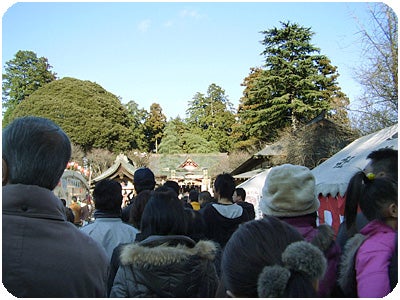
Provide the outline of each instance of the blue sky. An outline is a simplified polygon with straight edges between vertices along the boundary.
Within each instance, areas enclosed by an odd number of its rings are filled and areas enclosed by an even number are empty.
[[[20,50],[34,51],[37,55],[46,57],[59,77],[72,77],[97,83],[110,92],[121,97],[123,103],[133,100],[148,111],[153,102],[159,103],[168,119],[177,116],[185,117],[187,106],[197,92],[205,94],[209,85],[214,83],[223,88],[230,101],[237,107],[243,91],[241,84],[252,68],[263,66],[263,58],[260,54],[264,49],[260,42],[263,38],[262,31],[281,26],[279,21],[291,21],[312,29],[315,34],[311,42],[321,49],[321,53],[329,57],[341,75],[338,83],[352,101],[360,94],[360,87],[354,79],[353,68],[361,63],[362,57],[356,18],[365,26],[369,27],[368,3],[364,2],[197,2],[118,2],[40,2],[20,2],[13,4],[2,4],[2,66]]]

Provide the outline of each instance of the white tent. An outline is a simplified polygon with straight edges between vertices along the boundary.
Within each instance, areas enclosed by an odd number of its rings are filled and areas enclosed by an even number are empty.
[[[344,195],[350,178],[358,171],[363,169],[368,162],[367,157],[370,152],[383,148],[389,148],[398,149],[398,141],[397,137],[398,129],[398,125],[395,125],[362,137],[354,141],[350,144],[311,171],[315,177],[316,181],[316,195],[320,195],[321,206],[319,212],[320,218],[320,222],[331,224],[336,230],[340,222],[343,214],[344,200]],[[256,210],[256,218],[261,217],[261,213],[258,209],[258,203],[262,196],[262,190],[266,178],[269,172],[269,168],[238,185],[246,190],[246,201],[253,203]]]
[[[313,169],[312,172],[316,180],[316,193],[320,201],[320,207],[318,211],[319,219],[319,223],[326,223],[332,226],[336,232],[340,224],[343,220],[345,200],[345,193],[349,182],[352,176],[357,172],[364,169],[368,162],[367,156],[373,151],[382,148],[387,148],[398,149],[398,124],[362,137],[354,141],[327,160]]]
[[[241,187],[245,189],[246,193],[246,202],[251,202],[254,206],[256,215],[256,219],[261,218],[262,214],[260,210],[259,209],[259,200],[261,199],[262,193],[262,189],[264,185],[265,179],[270,169],[266,169],[266,170],[250,178],[244,182],[238,185],[237,187]]]
[[[339,194],[342,196],[344,195],[349,181],[354,174],[364,168],[368,162],[367,157],[370,152],[383,148],[387,148],[398,149],[398,124],[395,125],[357,139],[327,160],[313,169],[312,172],[316,179],[316,193],[325,196],[329,194],[333,196]]]

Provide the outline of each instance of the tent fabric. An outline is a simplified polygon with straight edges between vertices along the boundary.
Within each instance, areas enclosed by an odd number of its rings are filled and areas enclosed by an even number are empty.
[[[370,152],[383,148],[389,148],[398,149],[398,124],[392,126],[362,137],[354,141],[350,144],[311,171],[316,179],[316,195],[320,201],[320,207],[318,210],[318,217],[319,224],[328,224],[332,226],[336,233],[339,226],[343,219],[345,197],[345,193],[350,178],[358,171],[363,169],[368,162],[367,157]],[[262,214],[259,208],[259,202],[262,196],[262,189],[270,169],[267,169],[238,185],[246,190],[246,200],[254,205],[256,213],[256,218],[261,218]]]
[[[316,179],[316,191],[317,195],[321,194],[324,196],[330,195],[335,196],[338,194],[344,197],[348,183],[353,175],[364,168],[368,162],[367,156],[373,151],[382,148],[387,148],[398,149],[398,126],[397,124],[357,139],[327,160],[316,167],[311,171]]]
[[[327,224],[331,226],[336,234],[337,234],[340,224],[344,218],[345,197],[343,197],[338,194],[334,197],[330,195],[324,196],[321,194],[319,194],[318,198],[320,202],[320,206],[318,210],[318,224]]]
[[[255,209],[256,219],[262,218],[262,213],[260,209],[259,208],[259,202],[262,196],[262,189],[264,185],[265,181],[266,178],[270,170],[271,169],[266,169],[266,170],[254,176],[242,183],[237,186],[237,187],[241,187],[245,189],[246,193],[246,202],[249,202],[253,204]]]

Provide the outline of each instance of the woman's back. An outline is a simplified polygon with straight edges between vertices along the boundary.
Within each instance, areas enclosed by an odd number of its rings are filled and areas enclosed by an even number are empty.
[[[188,298],[197,297],[214,297],[218,281],[213,261],[216,249],[216,245],[209,241],[201,241],[196,244],[188,238],[183,236],[176,236],[162,237],[157,236],[149,238],[153,239],[150,246],[147,239],[138,244],[130,244],[123,249],[121,256],[121,265],[117,273],[111,293],[110,297],[175,297],[179,298],[184,297]]]

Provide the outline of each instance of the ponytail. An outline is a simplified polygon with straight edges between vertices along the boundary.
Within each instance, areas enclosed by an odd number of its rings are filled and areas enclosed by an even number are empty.
[[[346,198],[344,214],[346,225],[346,227],[349,232],[355,229],[355,224],[357,212],[359,201],[363,193],[363,182],[366,178],[364,172],[360,171],[355,174],[350,180],[348,186],[346,194]]]

